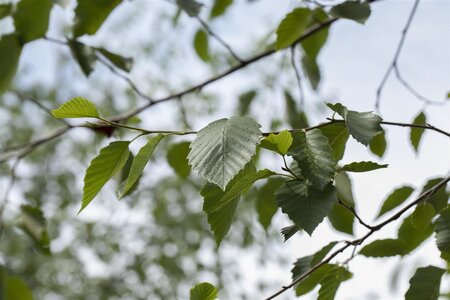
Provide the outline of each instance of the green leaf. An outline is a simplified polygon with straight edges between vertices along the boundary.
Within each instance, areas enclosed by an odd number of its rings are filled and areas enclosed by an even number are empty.
[[[316,228],[330,212],[333,204],[337,201],[334,187],[330,185],[326,186],[323,190],[317,190],[316,187],[308,184],[304,181],[295,180],[291,180],[284,183],[276,192],[276,200],[278,205],[289,217],[295,224],[306,231],[310,236]]]
[[[370,149],[372,153],[373,153],[379,157],[382,158],[385,152],[387,143],[386,142],[385,135],[384,131],[383,133],[377,135],[370,141],[369,146]]]
[[[0,4],[0,20],[12,14],[13,12],[13,7],[12,3],[8,3],[6,4]]]
[[[418,151],[418,148],[423,134],[425,130],[424,128],[411,128],[410,133],[410,140],[413,147],[416,152]],[[413,124],[418,125],[426,125],[426,117],[424,113],[420,112],[413,121]]]
[[[438,190],[431,196],[425,199],[425,203],[430,203],[434,208],[436,213],[438,213],[444,209],[447,205],[448,204],[449,196],[446,192],[446,185],[445,185]],[[442,178],[435,178],[427,181],[421,192],[421,194],[422,194],[435,186],[444,179]]]
[[[439,294],[442,275],[445,273],[445,270],[437,267],[431,266],[427,266],[429,267],[418,268],[415,273],[413,277],[409,281],[410,285],[408,290],[405,295],[405,300],[436,300],[439,298]]]
[[[334,103],[336,104],[330,103],[326,103],[327,106],[332,110],[337,113],[345,120],[348,111],[347,107],[346,107],[339,103]]]
[[[345,268],[341,266],[334,266],[323,278],[320,283],[321,287],[319,290],[319,295],[317,299],[320,300],[333,300],[341,283],[351,278],[352,274]]]
[[[124,71],[129,72],[130,72],[133,65],[133,59],[131,58],[124,57],[120,55],[111,52],[103,48],[97,48],[96,50],[100,52],[108,61],[118,68]]]
[[[186,179],[189,175],[191,171],[191,167],[188,163],[187,157],[189,153],[190,142],[183,142],[172,145],[167,152],[167,160],[169,164],[174,170],[181,178]]]
[[[195,33],[193,44],[194,44],[194,48],[198,57],[205,62],[207,62],[210,60],[209,49],[208,40],[208,36],[206,32],[204,30],[200,29]]]
[[[321,79],[321,75],[319,67],[316,60],[307,56],[303,56],[302,59],[302,66],[305,73],[310,83],[313,90],[317,90],[319,83]]]
[[[284,130],[277,134],[275,134],[271,133],[271,134],[261,141],[260,147],[273,151],[280,154],[280,155],[284,155],[287,154],[288,150],[292,144],[293,139],[290,132],[288,130]]]
[[[59,108],[51,111],[52,115],[56,118],[100,118],[99,114],[94,104],[88,100],[82,97],[75,97],[61,105]]]
[[[415,210],[411,216],[411,223],[416,229],[421,230],[428,227],[430,225],[435,214],[435,212],[434,208],[431,204],[427,203],[422,203],[417,205]]]
[[[289,155],[293,157],[302,171],[302,175],[314,183],[319,189],[324,187],[330,182],[334,175],[336,162],[334,159],[333,149],[329,146],[328,139],[317,129],[316,129],[305,132],[303,131],[292,134],[293,138],[293,143],[288,153]]]
[[[13,34],[8,35],[0,36],[0,95],[9,87],[10,83],[14,77],[19,63],[19,58],[21,54],[22,48],[17,36]]]
[[[91,35],[95,34],[110,14],[123,0],[98,0],[94,1],[90,0],[78,0],[78,4],[75,10],[75,22],[73,30],[74,36],[77,37],[86,34]]]
[[[275,199],[275,191],[283,184],[283,180],[279,178],[270,178],[265,185],[258,189],[256,196],[256,209],[258,216],[259,223],[260,223],[266,231],[269,227],[272,219],[277,210],[277,207]]]
[[[284,238],[284,242],[285,242],[289,239],[296,233],[301,229],[296,225],[290,225],[292,226],[283,227],[281,230],[281,234],[282,234]]]
[[[148,140],[148,141],[139,151],[135,157],[132,164],[128,178],[122,193],[118,198],[121,198],[128,194],[131,189],[133,188],[137,181],[140,177],[144,169],[151,157],[159,142],[166,136],[162,134],[158,134],[158,135]]]
[[[188,156],[189,163],[203,177],[207,180],[216,184],[223,190],[235,175],[240,172],[251,159],[256,152],[256,147],[260,142],[262,134],[259,129],[260,125],[250,118],[246,117],[232,117],[229,119],[221,119],[211,123],[199,131],[195,139],[190,146],[191,150]]]
[[[176,0],[176,4],[183,10],[191,17],[193,17],[197,16],[200,12],[200,11],[202,7],[204,5],[194,0]]]
[[[277,34],[276,47],[277,50],[291,46],[296,40],[300,38],[307,26],[309,21],[310,10],[306,8],[297,8],[292,11],[286,15],[279,25],[276,31]]]
[[[338,203],[334,203],[331,212],[329,213],[328,218],[332,226],[337,230],[344,233],[348,234],[353,235],[354,214],[340,204]],[[341,201],[350,206],[356,209],[352,191],[351,182],[346,172],[341,172],[336,175],[335,180],[335,185],[338,197]]]
[[[404,241],[397,239],[387,239],[383,240],[377,240],[365,246],[360,250],[360,254],[369,257],[389,257],[398,255],[402,255],[406,254],[405,251],[405,245]]]
[[[51,254],[50,247],[50,240],[46,229],[47,225],[43,212],[39,208],[28,205],[21,205],[21,211],[20,226],[29,237],[33,240],[34,244],[39,251],[44,254],[49,255]]]
[[[239,107],[238,109],[239,115],[244,116],[248,114],[250,106],[252,102],[255,98],[257,94],[258,93],[254,90],[251,90],[241,94],[239,97]]]
[[[348,164],[347,164],[336,170],[339,172],[343,171],[352,172],[365,172],[374,170],[382,168],[387,168],[388,166],[387,164],[381,165],[378,164],[374,162],[368,161],[364,161],[360,162],[355,162]]]
[[[334,123],[321,128],[320,129],[323,135],[327,137],[330,145],[333,149],[334,155],[335,160],[337,161],[341,160],[344,154],[347,141],[349,137],[349,133],[347,127],[342,123]]]
[[[92,160],[86,172],[84,179],[83,198],[81,207],[78,213],[80,213],[93,199],[107,182],[122,169],[126,162],[130,153],[128,147],[130,143],[129,141],[116,141],[109,144],[109,145],[101,149],[99,155]]]
[[[197,285],[190,290],[190,300],[213,300],[217,298],[218,291],[217,290],[212,284],[205,282],[204,282]]]
[[[1,293],[0,295],[2,300],[33,300],[32,292],[25,282],[21,278],[14,276],[9,275],[7,271],[4,267],[0,265],[0,289]]]
[[[380,125],[382,118],[379,116],[370,112],[358,112],[349,110],[346,115],[345,121],[351,135],[359,142],[367,146],[373,138],[383,132],[383,130]]]
[[[448,262],[450,261],[450,209],[448,208],[441,212],[439,218],[435,222],[436,244],[438,248],[441,252],[441,257]]]
[[[403,222],[398,231],[398,238],[405,243],[405,255],[411,252],[421,245],[422,243],[430,237],[433,232],[434,226],[433,224],[429,224],[426,228],[417,229],[412,223],[412,216],[408,216],[410,217],[405,218]]]
[[[305,113],[297,109],[297,104],[295,100],[292,96],[288,91],[284,91],[286,106],[286,113],[288,122],[292,127],[297,129],[310,127],[309,126],[307,117]]]
[[[403,187],[396,188],[384,201],[379,213],[378,212],[377,218],[381,217],[383,215],[388,212],[397,207],[406,201],[414,191],[413,187],[409,186],[401,186]]]
[[[302,40],[300,44],[306,56],[315,61],[320,51],[327,40],[329,31],[327,27],[318,31]],[[311,26],[318,23],[323,22],[328,19],[327,15],[322,9],[318,8],[312,11],[311,10],[310,23],[307,27]]]
[[[351,0],[335,6],[330,10],[330,14],[334,17],[339,18],[343,18],[353,20],[359,23],[364,24],[369,17],[371,13],[371,9],[368,1],[361,2],[359,1],[355,1]]]
[[[220,16],[225,13],[226,10],[233,4],[233,0],[215,0],[210,15],[210,19]]]
[[[345,203],[350,206],[355,207],[355,203],[352,191],[352,184],[349,175],[345,172],[339,172],[335,177],[335,178],[334,182],[339,199]]]
[[[48,29],[50,12],[53,4],[52,0],[21,0],[17,5],[15,12],[13,16],[14,21],[14,25],[21,41],[21,42],[25,43],[44,37]]]
[[[75,40],[69,40],[68,43],[72,54],[78,63],[81,69],[85,76],[89,76],[92,71],[93,71],[96,60],[96,56],[94,48],[85,45]]]

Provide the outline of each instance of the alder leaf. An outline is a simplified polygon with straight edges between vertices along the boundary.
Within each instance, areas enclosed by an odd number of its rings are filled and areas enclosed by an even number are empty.
[[[350,0],[332,7],[330,14],[334,17],[339,18],[343,18],[353,20],[363,25],[369,17],[371,13],[371,9],[368,1],[361,2],[357,0]]]
[[[330,146],[333,148],[334,156],[335,160],[338,161],[342,159],[344,155],[346,144],[349,137],[349,133],[347,128],[344,123],[334,123],[320,128],[321,133],[328,138]]]
[[[211,123],[198,132],[197,136],[190,146],[191,150],[188,156],[189,163],[203,177],[208,181],[216,184],[224,191],[227,185],[245,166],[251,159],[256,152],[256,147],[260,142],[262,134],[259,129],[260,125],[252,119],[247,117],[232,117],[229,119],[221,119]]]
[[[205,282],[204,282],[197,285],[190,290],[190,300],[213,300],[217,298],[218,291],[217,290],[212,284]]]
[[[439,298],[439,294],[442,275],[445,273],[445,270],[434,266],[427,266],[429,267],[418,268],[413,276],[409,281],[410,285],[405,295],[405,300],[436,300]]]
[[[73,30],[74,36],[77,37],[86,34],[91,35],[95,34],[110,14],[123,0],[96,1],[88,0],[77,0],[78,5],[75,9],[75,22]]]
[[[297,39],[301,37],[309,22],[310,10],[306,8],[297,8],[292,11],[286,15],[279,25],[276,31],[277,36],[276,45],[277,50],[291,46]]]
[[[348,234],[353,235],[353,226],[355,217],[354,214],[340,204],[338,203],[334,203],[331,211],[328,215],[328,219],[333,227],[337,230],[344,233]],[[335,177],[334,183],[336,190],[338,198],[347,205],[352,207],[356,210],[356,207],[352,191],[352,187],[350,179],[346,172],[339,172]]]
[[[406,201],[413,192],[414,188],[410,186],[403,186],[395,189],[384,201],[379,213],[378,212],[377,218],[381,217],[383,215],[388,212],[397,207]]]
[[[166,136],[162,134],[158,134],[158,135],[148,140],[148,142],[142,147],[134,158],[130,170],[127,181],[123,190],[119,197],[122,198],[129,193],[136,183],[142,174],[143,171],[148,162],[159,143],[159,142]]]
[[[448,185],[445,185],[440,188],[432,195],[426,198],[424,202],[431,204],[434,208],[435,212],[438,213],[443,210],[447,206],[449,198],[449,196],[446,192],[446,186]],[[434,178],[429,180],[428,180],[422,189],[421,194],[431,189],[443,180],[445,178]]]
[[[271,134],[261,141],[260,147],[273,151],[281,155],[283,155],[287,154],[288,150],[292,144],[293,140],[291,133],[287,130],[284,130],[277,134],[275,134],[271,133]]]
[[[349,164],[347,164],[342,167],[337,169],[337,172],[347,171],[348,172],[365,172],[375,170],[382,168],[387,168],[389,164],[380,165],[374,162],[368,161],[363,161],[361,162],[353,162]]]
[[[25,43],[44,37],[48,29],[50,12],[52,8],[53,2],[52,0],[21,0],[17,5],[13,16],[15,29],[19,36],[22,43]]]
[[[84,179],[84,183],[82,205],[78,213],[80,213],[93,199],[107,182],[122,169],[126,162],[130,153],[128,147],[130,143],[129,141],[116,141],[109,144],[109,145],[101,149],[99,155],[92,160],[86,172]]]
[[[191,167],[188,162],[187,158],[189,151],[190,142],[181,142],[170,146],[167,153],[167,161],[174,170],[181,178],[186,179],[189,175],[191,171]]]
[[[284,242],[285,242],[289,239],[296,233],[300,230],[302,230],[296,225],[290,225],[292,226],[283,227],[281,230],[281,234],[282,234],[284,238]]]
[[[398,238],[405,243],[405,251],[404,255],[408,254],[414,250],[430,237],[433,232],[434,225],[430,223],[424,228],[418,229],[413,225],[412,221],[412,217],[411,215],[404,219],[398,231]]]
[[[410,130],[410,140],[411,144],[416,152],[417,153],[420,142],[423,134],[425,130],[424,128],[416,128],[412,127]],[[426,117],[424,113],[420,112],[413,121],[414,126],[415,125],[426,125]]]
[[[92,102],[82,97],[75,97],[61,105],[60,107],[56,109],[51,111],[52,115],[56,118],[98,118],[100,117],[96,107]]]
[[[334,159],[334,155],[333,150],[329,144],[327,138],[317,129],[316,129],[305,132],[303,131],[292,134],[293,138],[293,142],[288,154],[294,158],[301,170],[302,175],[314,183],[319,189],[324,187],[329,184],[334,175],[336,162]]]
[[[93,70],[97,59],[95,49],[77,41],[78,40],[68,40],[68,45],[70,49],[73,56],[77,62],[85,76],[89,76]]]
[[[305,181],[295,180],[291,180],[285,182],[276,192],[276,199],[278,206],[283,210],[296,225],[303,229],[310,235],[329,213],[333,205],[337,200],[335,189],[331,184],[322,189],[324,190],[319,190]]]
[[[359,142],[367,146],[374,137],[384,132],[380,125],[382,118],[379,116],[370,112],[358,112],[349,110],[346,115],[345,121],[351,135]]]
[[[382,158],[385,152],[386,148],[387,145],[385,136],[385,132],[384,132],[377,135],[370,141],[369,146],[370,151],[379,157]]]
[[[385,239],[383,240],[377,240],[365,246],[360,250],[360,254],[369,257],[388,257],[405,254],[405,242],[401,240],[397,239]]]
[[[439,217],[435,222],[436,244],[438,248],[441,252],[441,257],[450,263],[450,207],[441,212]]]
[[[265,230],[269,228],[272,218],[277,211],[277,207],[274,194],[277,189],[283,184],[283,180],[280,178],[270,178],[267,183],[257,190],[256,197],[256,209],[258,216],[258,220]]]

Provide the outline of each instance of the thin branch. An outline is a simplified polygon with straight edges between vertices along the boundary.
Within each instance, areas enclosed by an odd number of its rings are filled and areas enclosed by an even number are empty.
[[[450,176],[448,176],[431,188],[423,193],[416,199],[404,208],[399,211],[393,216],[385,221],[377,225],[372,227],[370,231],[360,238],[350,241],[349,241],[343,246],[329,255],[327,258],[318,263],[312,267],[301,276],[288,285],[283,287],[278,291],[265,299],[268,300],[273,299],[287,291],[289,289],[293,287],[324,265],[330,262],[336,256],[344,251],[351,246],[361,245],[364,241],[374,233],[378,231],[387,225],[396,220],[412,207],[418,204],[422,201],[428,198],[437,192],[441,188],[447,184],[450,180]]]
[[[300,72],[295,61],[295,46],[292,46],[291,49],[291,64],[292,66],[296,77],[298,89],[299,91],[300,106],[303,112],[304,110],[304,93],[302,85],[301,73]]]
[[[2,203],[0,203],[0,237],[1,237],[3,230],[4,224],[3,219],[3,215],[5,208],[7,205],[9,201],[9,196],[13,188],[16,178],[16,171],[20,161],[19,157],[13,164],[10,175],[10,180],[5,190],[5,194],[4,194]]]
[[[348,205],[340,199],[338,197],[338,203],[351,212],[359,222],[359,223],[365,227],[370,230],[374,227],[370,225],[369,225],[360,218],[362,217],[359,216],[354,208],[354,207]]]

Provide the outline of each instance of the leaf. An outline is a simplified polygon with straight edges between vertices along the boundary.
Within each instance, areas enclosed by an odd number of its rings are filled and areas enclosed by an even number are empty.
[[[429,224],[426,228],[417,229],[412,223],[412,216],[408,216],[410,217],[405,218],[403,222],[398,231],[398,238],[405,243],[405,253],[403,254],[408,254],[414,250],[422,244],[426,240],[430,237],[433,232],[434,226],[433,224]]]
[[[317,90],[319,84],[321,79],[321,73],[318,65],[315,59],[313,59],[308,56],[303,56],[301,62],[302,60],[302,65],[304,72],[310,83],[313,90]]]
[[[241,94],[239,97],[239,108],[238,106],[239,115],[244,116],[248,114],[250,106],[252,102],[255,98],[257,94],[258,93],[254,90],[251,90]]]
[[[78,0],[78,4],[75,10],[75,22],[73,30],[74,36],[77,37],[81,36],[85,34],[91,35],[95,34],[110,14],[123,0],[107,0],[109,1],[101,0],[94,1],[90,0]]]
[[[344,154],[347,141],[349,137],[349,133],[347,127],[342,123],[334,123],[320,128],[321,133],[328,138],[330,146],[333,148],[335,161],[338,161],[342,159]]]
[[[210,16],[211,19],[219,16],[225,13],[226,10],[233,4],[233,0],[215,0],[211,11]]]
[[[294,42],[300,38],[307,26],[309,21],[310,10],[306,8],[297,8],[292,11],[286,15],[279,25],[276,31],[277,36],[276,45],[277,50],[291,46]]]
[[[118,198],[122,198],[129,193],[136,183],[140,177],[144,169],[151,157],[154,151],[158,145],[161,140],[166,136],[162,134],[158,134],[158,135],[148,140],[148,141],[139,151],[135,157],[132,164],[128,178],[122,193]]]
[[[200,11],[202,7],[204,5],[194,0],[176,0],[176,4],[183,10],[191,17],[193,17],[197,16],[200,12]]]
[[[33,240],[34,244],[38,250],[42,253],[47,255],[51,255],[50,246],[50,240],[47,231],[46,227],[47,227],[46,221],[42,211],[39,208],[28,205],[21,205],[21,211],[20,226],[29,237]]]
[[[328,216],[328,218],[332,226],[337,230],[341,232],[353,235],[353,233],[354,215],[347,209],[341,205],[337,203],[334,203],[332,209]]]
[[[441,252],[441,257],[448,262],[450,261],[450,209],[448,208],[441,212],[439,218],[435,222],[436,244],[438,248]]]
[[[122,169],[126,162],[130,153],[128,147],[130,143],[129,141],[116,141],[109,144],[109,145],[101,149],[99,155],[92,160],[86,172],[84,179],[83,198],[81,207],[78,213],[80,213],[93,199],[107,182]]]
[[[435,212],[434,208],[431,204],[427,203],[422,203],[417,205],[415,210],[411,216],[411,223],[416,229],[421,230],[428,227],[430,225],[435,214]]]
[[[384,201],[379,213],[378,212],[377,218],[381,217],[383,215],[388,212],[397,207],[406,201],[414,191],[413,187],[409,186],[403,186],[394,190]]]
[[[19,58],[21,54],[22,48],[17,36],[13,34],[8,35],[0,36],[0,91],[0,96],[9,86],[11,81],[14,77],[19,63]]]
[[[92,71],[93,71],[96,60],[96,56],[94,48],[85,45],[75,40],[69,40],[68,43],[72,54],[78,63],[81,69],[85,76],[89,76]]]
[[[167,152],[167,160],[169,164],[174,170],[181,178],[186,179],[189,175],[191,171],[191,167],[188,163],[187,157],[189,153],[190,142],[183,142],[172,145]]]
[[[329,31],[327,27],[318,31],[302,40],[300,44],[306,56],[315,61],[320,51],[327,40]],[[317,24],[324,21],[328,19],[327,15],[322,9],[318,8],[312,11],[311,10],[310,23],[307,27],[311,27],[312,25]]]
[[[283,227],[281,230],[281,234],[282,234],[284,238],[284,242],[285,242],[289,239],[296,233],[301,229],[296,225],[290,225],[292,226]]]
[[[319,190],[303,181],[295,180],[291,180],[285,182],[276,192],[276,200],[278,205],[289,217],[295,224],[306,231],[310,236],[315,229],[323,220],[327,216],[331,210],[333,203],[337,201],[334,187],[330,185],[326,186],[323,190]]]
[[[429,267],[418,268],[415,273],[413,277],[409,281],[410,285],[408,290],[405,295],[405,300],[436,300],[439,298],[439,294],[442,274],[443,275],[446,271],[437,267],[431,266],[427,266]]]
[[[345,268],[341,266],[334,266],[325,276],[320,282],[321,286],[319,290],[319,295],[317,299],[320,300],[333,300],[341,283],[351,278],[352,274]]]
[[[288,122],[292,127],[297,129],[310,127],[309,126],[307,117],[305,113],[297,109],[297,104],[295,100],[292,96],[288,91],[284,91],[286,106],[286,113]]]
[[[335,265],[331,264],[325,264],[322,266],[314,272],[309,275],[299,283],[297,284],[295,288],[297,298],[298,297],[304,295],[310,292],[318,285],[319,285],[322,280],[326,275],[329,272],[333,269]],[[303,270],[302,274],[309,270],[312,267],[309,267]]]
[[[13,17],[16,30],[22,43],[25,43],[44,37],[48,29],[50,12],[53,4],[52,0],[21,0],[17,5]]]
[[[449,196],[446,192],[446,185],[445,185],[439,189],[431,196],[425,199],[425,203],[430,203],[434,208],[436,213],[438,213],[444,209],[447,205],[448,204]],[[443,178],[435,178],[427,181],[421,192],[421,194],[422,194],[430,189],[431,189],[443,180]]]
[[[420,142],[423,134],[425,130],[424,128],[414,128],[412,127],[410,131],[410,140],[413,147],[416,152],[417,153]],[[424,113],[420,112],[413,121],[414,126],[415,125],[426,125],[426,117]]]
[[[57,109],[51,111],[52,115],[56,118],[100,118],[99,114],[94,104],[90,101],[82,97],[76,97],[64,103]]]
[[[383,133],[377,135],[370,141],[369,146],[370,149],[372,153],[373,153],[379,157],[382,158],[385,152],[387,143],[386,142],[385,135],[384,131]]]
[[[333,150],[328,143],[328,139],[317,129],[316,129],[305,132],[303,131],[292,134],[293,138],[293,143],[288,153],[298,164],[302,172],[302,175],[313,182],[319,189],[324,187],[330,182],[334,175],[336,162],[334,158]]]
[[[118,68],[124,71],[129,72],[131,71],[133,64],[133,60],[132,58],[124,57],[120,55],[111,52],[103,48],[96,48],[96,50],[100,52],[108,61]]]
[[[364,161],[360,162],[353,162],[349,164],[347,164],[336,170],[339,172],[343,171],[352,172],[365,172],[375,170],[382,168],[387,168],[389,164],[380,165],[374,162],[368,161]]]
[[[405,244],[402,240],[396,239],[386,239],[382,240],[377,240],[365,246],[360,250],[360,254],[369,257],[389,257],[398,255],[402,255],[406,254],[405,251]]]
[[[199,131],[195,139],[190,146],[191,150],[188,156],[189,163],[203,177],[208,181],[217,184],[223,191],[233,177],[248,163],[256,152],[256,147],[260,142],[262,133],[259,129],[260,125],[250,118],[246,117],[232,117],[229,119],[221,119],[211,123]]]
[[[359,142],[367,146],[373,138],[383,132],[383,130],[380,125],[382,118],[379,116],[370,112],[357,112],[349,110],[346,115],[346,124],[349,130],[349,133]]]
[[[281,155],[286,155],[288,151],[288,150],[292,144],[293,139],[290,132],[288,130],[284,130],[277,134],[275,134],[271,133],[271,134],[261,141],[260,147],[273,151]]]
[[[339,103],[334,103],[336,104],[330,103],[326,103],[327,106],[332,110],[337,113],[345,120],[348,111],[347,107],[346,107]]]
[[[352,191],[352,184],[349,175],[345,172],[339,172],[335,177],[335,178],[334,182],[339,199],[348,205],[351,206],[355,207],[355,203]]]
[[[275,199],[275,191],[283,184],[283,180],[279,178],[272,178],[267,181],[267,183],[260,188],[257,192],[256,197],[256,209],[258,216],[258,220],[265,230],[269,228],[272,218],[277,211],[277,207]]]
[[[213,300],[217,298],[218,291],[217,290],[212,284],[205,282],[204,282],[197,285],[190,290],[190,300]]]
[[[8,3],[6,4],[0,4],[0,20],[12,14],[13,12],[13,7],[12,3]]]
[[[334,17],[339,18],[343,18],[353,20],[363,25],[369,17],[371,13],[371,9],[368,1],[362,1],[364,2],[350,0],[332,7],[330,14]]]
[[[194,41],[193,42],[195,51],[198,57],[205,62],[208,62],[210,59],[208,41],[208,36],[206,32],[201,29],[196,32],[196,33],[194,37]]]
[[[32,293],[30,289],[27,285],[21,278],[14,276],[9,275],[4,267],[0,265],[0,288],[2,300],[32,300],[33,298]]]

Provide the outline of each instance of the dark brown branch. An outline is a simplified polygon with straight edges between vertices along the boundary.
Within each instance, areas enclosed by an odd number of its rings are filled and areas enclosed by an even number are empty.
[[[362,217],[359,216],[354,208],[354,207],[348,205],[340,199],[338,197],[338,203],[351,212],[359,222],[362,225],[368,229],[371,230],[373,227],[369,225],[360,218]]]
[[[351,246],[360,245],[369,237],[374,233],[378,231],[387,225],[396,220],[412,207],[418,204],[422,201],[428,198],[438,191],[438,190],[446,185],[450,180],[450,176],[448,176],[431,188],[423,193],[416,199],[404,208],[399,211],[394,215],[385,221],[375,226],[373,226],[371,230],[362,237],[348,242],[343,246],[329,255],[327,258],[318,263],[312,267],[301,276],[288,285],[283,287],[278,291],[265,299],[268,300],[273,299],[280,295],[289,289],[293,287],[324,265],[330,262],[336,256],[344,251]]]

